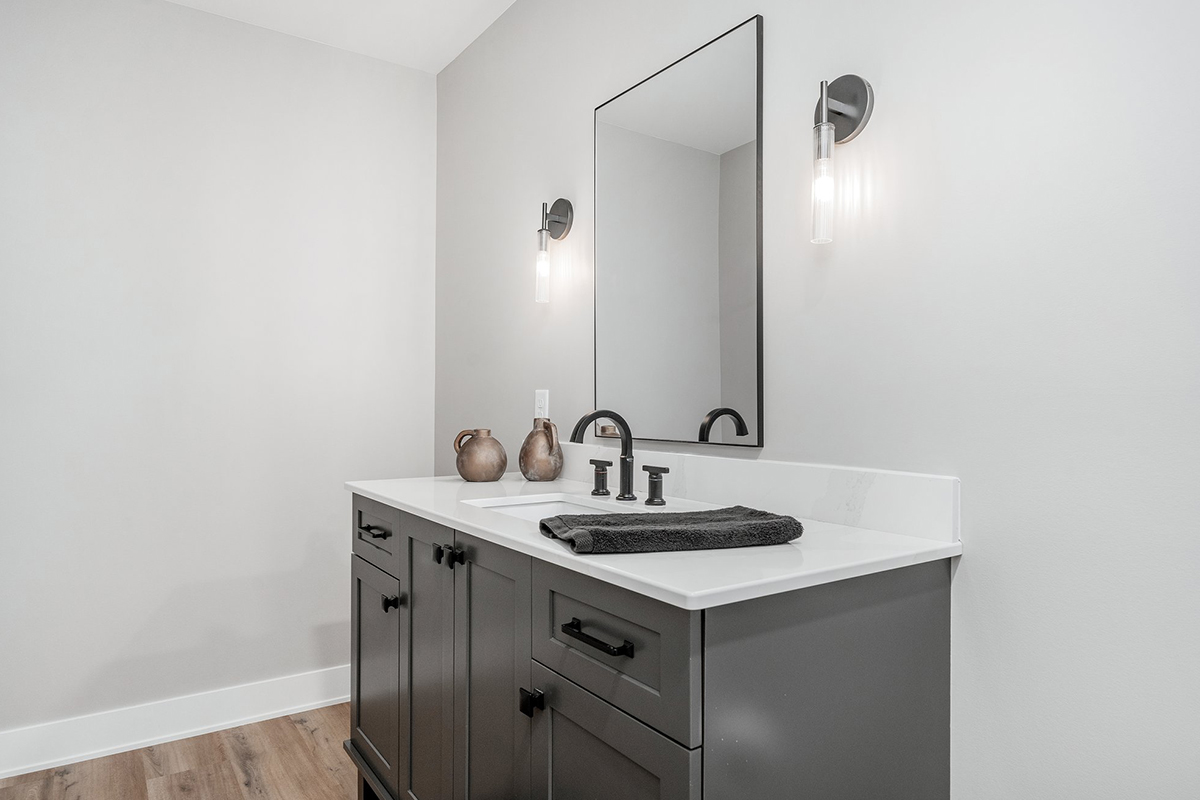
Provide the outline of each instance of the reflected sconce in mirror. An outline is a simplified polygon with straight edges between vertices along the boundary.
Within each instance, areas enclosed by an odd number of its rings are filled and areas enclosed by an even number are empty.
[[[535,273],[535,299],[537,303],[548,303],[550,298],[549,292],[550,274],[549,239],[559,240],[566,237],[571,228],[573,220],[573,208],[571,202],[560,197],[551,205],[543,204],[541,226],[538,231],[538,246]]]
[[[832,221],[835,197],[833,145],[846,143],[859,135],[869,120],[873,107],[873,89],[867,81],[856,75],[843,75],[830,83],[822,81],[820,87],[820,98],[816,109],[813,136],[814,153],[812,195],[812,244],[826,244],[832,242]]]

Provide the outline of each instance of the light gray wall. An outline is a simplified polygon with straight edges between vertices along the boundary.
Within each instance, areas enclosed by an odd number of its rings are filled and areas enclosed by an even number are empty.
[[[345,479],[427,473],[432,466],[435,78],[157,0],[8,0],[0,5],[0,696],[0,730],[338,665],[348,661],[348,497]]]
[[[700,419],[721,399],[721,294],[718,256],[721,158],[714,154],[597,121],[596,205],[598,210],[596,304],[599,335],[596,358],[597,406],[621,412],[637,435],[658,439],[695,439]]]
[[[437,453],[440,472],[453,471],[450,437],[461,427],[488,424],[514,453],[528,427],[531,389],[551,388],[555,416],[566,425],[591,405],[592,108],[757,11],[765,15],[764,177],[766,457],[952,474],[962,477],[964,554],[953,588],[953,790],[961,799],[1187,797],[1194,793],[1194,757],[1200,734],[1200,627],[1194,566],[1200,561],[1200,268],[1200,193],[1200,149],[1188,132],[1200,124],[1200,109],[1178,100],[1200,93],[1193,31],[1200,27],[1200,6],[1186,3],[1130,4],[1022,0],[991,4],[914,0],[812,6],[786,0],[574,3],[521,0],[439,76]],[[819,82],[849,72],[867,76],[877,91],[874,117],[863,135],[837,152],[843,199],[832,246],[808,244],[812,116]],[[571,271],[548,307],[532,303],[534,236],[541,202],[563,195],[576,202]]]
[[[750,430],[746,437],[737,437],[735,426],[729,417],[722,417],[710,432],[710,441],[732,443],[757,443],[758,398],[757,339],[757,143],[756,139],[724,153],[720,157],[719,264],[720,284],[720,354],[721,404],[738,410]]]

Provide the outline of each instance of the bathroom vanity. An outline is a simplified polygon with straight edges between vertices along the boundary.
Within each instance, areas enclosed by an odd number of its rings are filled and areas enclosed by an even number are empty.
[[[957,482],[954,478],[696,455],[700,444],[761,448],[764,444],[762,257],[762,18],[756,16],[595,108],[595,405],[564,444],[564,480],[530,484],[513,475],[489,484],[435,478],[353,482],[352,731],[345,747],[360,769],[360,800],[863,800],[934,800],[950,796],[950,560],[959,555]],[[652,452],[655,488],[668,476],[666,512],[741,504],[802,519],[805,535],[786,545],[719,550],[583,556],[538,532],[538,520],[565,513],[648,511],[646,504],[590,496],[588,460],[620,464],[620,494],[645,496],[647,479],[634,468],[633,437],[690,444],[689,454]],[[606,421],[595,433],[621,438],[621,450],[582,443],[585,426]],[[662,358],[629,358],[649,343]]]
[[[647,508],[589,495],[590,485],[573,479],[533,485],[513,476],[491,484],[467,484],[454,477],[352,482],[352,731],[345,747],[360,769],[360,797],[372,800],[493,798],[671,800],[742,798],[944,798],[949,796],[949,668],[950,558],[962,552],[957,543],[805,519],[805,536],[788,546],[584,557],[539,533],[536,520],[551,514]],[[706,503],[669,496],[665,511],[705,508]]]

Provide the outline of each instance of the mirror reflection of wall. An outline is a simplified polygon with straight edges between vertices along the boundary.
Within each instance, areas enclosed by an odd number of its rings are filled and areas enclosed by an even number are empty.
[[[745,421],[749,435],[737,436],[732,418],[724,417],[711,427],[710,442],[760,446],[759,309],[759,26],[755,18],[596,110],[596,405],[623,413],[638,438],[697,442],[701,422],[714,408],[734,408]]]

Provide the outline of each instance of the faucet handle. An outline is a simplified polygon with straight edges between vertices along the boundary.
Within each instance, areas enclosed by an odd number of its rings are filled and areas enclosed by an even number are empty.
[[[669,468],[649,465],[644,465],[643,470],[649,473],[648,484],[649,497],[645,502],[646,505],[653,506],[662,506],[666,504],[663,495],[663,482],[662,475],[670,472]]]
[[[612,462],[599,459],[591,459],[589,462],[595,467],[594,478],[594,487],[591,494],[595,496],[606,496],[610,495],[607,484],[607,468],[612,466]]]

